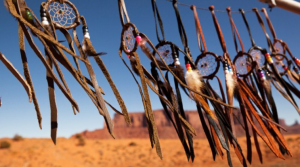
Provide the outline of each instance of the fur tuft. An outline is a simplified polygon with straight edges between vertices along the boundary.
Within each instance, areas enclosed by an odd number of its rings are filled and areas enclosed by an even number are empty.
[[[227,91],[231,98],[232,97],[233,97],[234,92],[237,84],[236,85],[236,80],[234,79],[232,74],[231,73],[227,73],[226,75],[225,73],[226,86],[228,91]]]
[[[87,50],[87,45],[86,47],[87,44],[85,38],[82,43],[82,49],[85,54]]]
[[[288,76],[293,82],[298,83],[300,82],[300,80],[299,75],[295,72],[291,70],[287,71]]]
[[[269,81],[267,80],[266,80],[262,82],[264,89],[265,87],[266,94],[271,94],[272,93],[271,90],[271,86]]]
[[[193,70],[191,71],[187,71],[185,77],[187,85],[193,89],[199,92],[200,92],[201,88],[203,87],[202,78],[200,72],[197,70]]]
[[[150,50],[146,45],[146,44],[145,40],[142,39],[139,46],[140,46],[140,47],[147,57],[152,61],[154,56],[152,54]]]

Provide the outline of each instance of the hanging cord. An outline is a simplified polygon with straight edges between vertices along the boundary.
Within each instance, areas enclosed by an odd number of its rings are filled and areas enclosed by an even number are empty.
[[[267,33],[267,32],[262,19],[259,13],[258,14],[258,10],[257,8],[253,8],[253,10],[255,13],[257,17],[258,21],[262,28],[266,37],[269,49],[269,50],[271,53],[275,53],[275,51],[274,46],[273,46],[269,36]]]
[[[192,5],[182,3],[178,2],[177,3],[177,4],[182,6],[191,7]],[[203,7],[199,7],[195,6],[197,9],[205,11],[209,11],[209,9]],[[227,11],[221,10],[215,10],[215,12],[226,13],[227,13]],[[254,11],[251,10],[247,10],[249,11],[245,11],[245,13],[249,13]],[[232,11],[232,13],[239,13],[239,11]],[[166,1],[170,2],[174,2],[171,0],[166,0]]]
[[[184,26],[182,22],[182,21],[177,5],[177,0],[173,0],[173,5],[175,12],[177,20],[178,28],[182,43],[184,47],[184,51],[189,57],[189,61],[193,61],[192,59],[188,45],[188,42],[186,32],[184,28]],[[190,63],[194,64],[193,62]]]
[[[163,23],[160,16],[158,8],[156,2],[156,0],[151,0],[152,4],[152,8],[154,16],[155,22],[156,31],[157,39],[159,42],[164,41],[165,41],[165,37],[164,32]],[[159,24],[159,28],[161,32],[161,34],[163,39],[161,40],[159,36],[158,27]],[[157,23],[158,21],[158,25]]]
[[[277,39],[277,38],[274,27],[273,26],[270,20],[266,10],[267,9],[263,8],[261,10],[264,14],[266,18],[267,22],[268,25],[274,39],[274,40]]]
[[[273,63],[273,61],[270,61],[269,64],[272,69],[272,71],[276,79],[284,88],[291,100],[297,107],[298,109],[298,106],[292,95],[290,90],[284,81],[284,80],[279,73],[277,69]],[[254,8],[253,11],[254,11],[261,26],[264,32],[267,39],[267,40],[271,53],[276,55],[275,50],[267,33],[263,22],[261,17],[259,13],[257,8]],[[264,50],[265,54],[264,52],[265,55],[269,55],[266,50]]]
[[[190,7],[194,14],[195,23],[197,36],[198,45],[201,52],[207,52],[207,49],[205,40],[201,26],[199,18],[196,10],[196,6],[194,5],[193,5]],[[203,45],[203,50],[202,48]]]
[[[118,0],[119,11],[120,19],[122,26],[126,25],[125,24],[127,21],[127,23],[130,22],[130,21],[126,8],[124,1],[125,0]],[[124,16],[125,14],[126,20],[126,21],[125,23]]]
[[[231,9],[230,7],[226,7],[228,8],[226,9],[228,13],[229,18],[232,32],[235,46],[237,54],[239,51],[237,43],[237,39],[235,38],[238,38],[240,45],[242,53],[243,52],[245,52],[245,50],[240,36],[236,26],[231,15]]]
[[[256,45],[252,36],[251,32],[250,27],[247,20],[245,15],[245,11],[243,9],[239,9],[239,13],[240,12],[242,16],[247,29],[251,42],[253,47],[256,46]]]

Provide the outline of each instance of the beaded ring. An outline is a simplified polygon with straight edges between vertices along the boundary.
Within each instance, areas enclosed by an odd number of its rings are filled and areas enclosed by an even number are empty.
[[[218,71],[220,66],[220,60],[216,54],[212,52],[203,52],[203,53],[199,55],[196,59],[195,64],[196,66],[199,70],[203,78],[213,78]]]
[[[242,77],[246,77],[252,72],[254,68],[253,67],[253,58],[250,54],[243,52],[239,52],[235,57],[233,61],[234,64],[236,68],[238,74]],[[259,58],[258,60],[260,60]]]
[[[121,35],[121,47],[123,51],[127,54],[129,54],[136,51],[137,49],[137,42],[140,42],[141,38],[142,37],[138,36],[138,33],[136,28],[135,25],[129,22],[130,23],[126,23],[123,27]]]
[[[45,4],[45,9],[48,10],[49,13],[51,17],[51,19],[57,29],[60,28],[70,29],[75,27],[80,24],[80,21],[79,14],[76,7],[69,1],[67,0],[47,0],[47,1]]]

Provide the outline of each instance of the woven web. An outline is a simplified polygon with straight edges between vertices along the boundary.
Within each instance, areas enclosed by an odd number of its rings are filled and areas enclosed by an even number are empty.
[[[274,63],[279,73],[284,73],[285,71],[283,67],[285,65],[287,68],[288,66],[287,58],[286,60],[283,56],[279,55],[274,55],[276,56],[272,56],[273,60]]]
[[[262,51],[254,49],[249,53],[252,57],[253,61],[256,61],[257,62],[259,67],[261,67],[265,64],[265,60],[264,55],[260,52]]]
[[[166,45],[161,46],[157,49],[159,54],[160,54],[166,63],[169,64],[173,63],[173,59],[171,46],[168,44],[164,44]],[[156,55],[158,58],[160,57],[156,54]]]
[[[283,47],[281,43],[280,42],[276,42],[274,46],[276,53],[279,53],[283,54]]]
[[[72,7],[71,7],[66,3],[61,4],[57,2],[54,2],[49,5],[49,13],[51,17],[52,21],[54,21],[56,23],[66,27],[71,25],[73,24],[76,17],[75,13]]]
[[[125,43],[125,49],[128,50],[132,51],[134,49],[135,43],[135,38],[133,34],[133,28],[134,27],[130,26],[128,28],[124,33],[123,40]]]
[[[242,75],[246,75],[249,71],[248,68],[250,67],[251,69],[251,61],[250,63],[249,58],[247,55],[244,55],[240,56],[236,59],[235,64],[236,68],[238,73]]]
[[[205,55],[207,56],[205,56],[200,59],[199,60],[197,64],[197,66],[202,76],[208,76],[214,73],[218,65],[217,60],[216,62],[216,57],[212,55],[208,54]]]

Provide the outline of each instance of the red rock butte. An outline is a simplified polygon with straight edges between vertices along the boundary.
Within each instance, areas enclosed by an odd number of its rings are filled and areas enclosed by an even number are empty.
[[[131,125],[127,125],[122,115],[115,114],[113,119],[114,127],[114,134],[117,139],[145,139],[149,137],[146,118],[144,112],[133,112],[129,113],[131,121]],[[177,139],[178,137],[174,128],[165,111],[163,110],[154,110],[153,113],[154,113],[155,121],[158,131],[160,139]],[[205,137],[199,116],[197,111],[185,111],[186,120],[192,125],[195,130],[197,135],[193,137],[197,139]],[[88,139],[112,139],[106,128],[105,123],[103,129],[99,129],[92,131],[86,131],[79,133]],[[240,123],[243,122],[242,115],[237,108],[233,112],[236,117],[234,120],[235,125],[236,133],[238,137],[246,135],[245,134],[243,127]],[[281,131],[285,134],[300,134],[300,124],[296,123],[290,126],[286,125],[284,120],[280,118],[280,125],[285,128],[287,132]],[[260,126],[256,123],[257,127]],[[75,135],[71,136],[75,138]]]

